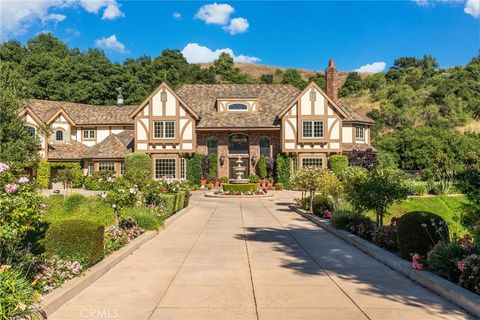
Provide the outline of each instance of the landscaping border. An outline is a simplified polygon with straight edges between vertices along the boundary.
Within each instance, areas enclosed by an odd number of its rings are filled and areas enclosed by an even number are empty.
[[[260,198],[266,198],[273,197],[273,194],[269,193],[262,195],[225,195],[210,193],[205,193],[204,197],[215,198],[235,199],[238,198],[249,198],[253,199]]]
[[[66,303],[72,299],[94,282],[100,278],[110,270],[146,243],[159,234],[162,230],[156,231],[148,231],[133,240],[125,246],[109,255],[86,271],[84,275],[74,278],[64,283],[61,287],[56,289],[45,296],[41,303],[41,308],[43,316],[47,317],[51,315]],[[188,206],[179,211],[165,220],[163,224],[163,229],[167,228],[170,225],[193,207],[194,206],[188,205]]]
[[[480,317],[480,296],[473,293],[428,271],[420,271],[413,269],[411,263],[376,245],[344,230],[337,229],[331,225],[329,221],[318,217],[294,205],[289,205],[290,209],[298,213],[307,219],[347,242],[393,269],[437,294],[442,297],[459,306],[477,317]]]

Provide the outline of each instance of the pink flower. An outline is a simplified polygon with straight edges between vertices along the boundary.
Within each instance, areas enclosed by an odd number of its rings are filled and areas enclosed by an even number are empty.
[[[26,177],[20,177],[19,179],[19,183],[21,184],[25,184],[29,182],[29,179]]]
[[[463,272],[465,268],[465,264],[461,262],[460,261],[457,265],[458,269],[462,272]]]
[[[412,265],[413,269],[415,269],[419,271],[422,271],[423,269],[423,264],[419,262],[420,256],[419,254],[414,254],[412,258]]]
[[[323,217],[326,219],[331,219],[333,215],[331,211],[327,210],[324,210],[323,213]]]
[[[5,187],[6,192],[8,193],[12,193],[16,191],[17,191],[17,190],[19,186],[16,184],[6,184]]]
[[[6,163],[0,162],[0,173],[2,173],[9,170],[10,168]]]

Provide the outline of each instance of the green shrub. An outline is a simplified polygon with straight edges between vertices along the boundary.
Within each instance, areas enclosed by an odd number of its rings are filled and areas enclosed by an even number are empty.
[[[257,191],[258,187],[259,186],[255,183],[248,183],[246,184],[223,184],[223,190],[227,192],[227,191],[238,192],[253,192]]]
[[[92,266],[103,258],[104,254],[104,228],[101,224],[89,221],[81,220],[64,220],[53,223],[49,228],[46,234],[45,241],[45,245],[46,253],[50,255],[57,255],[63,259],[80,261],[84,266]]]
[[[264,155],[262,155],[259,157],[258,164],[258,174],[261,179],[265,179],[267,176],[267,165],[266,160]]]
[[[63,208],[65,212],[69,212],[73,211],[79,207],[82,202],[86,200],[86,197],[81,194],[77,193],[73,193],[73,194],[66,196],[63,202]]]
[[[176,204],[175,199],[176,201],[176,195],[174,194],[160,194],[159,196],[159,200],[161,204],[165,209],[165,216],[168,217],[174,214],[175,212]]]
[[[279,182],[277,183],[276,183],[274,187],[275,187],[276,190],[283,190],[284,188],[283,183]]]
[[[459,266],[462,266],[463,271],[462,272],[459,279],[459,284],[463,287],[477,294],[480,294],[480,255],[476,254],[472,254],[464,259],[460,262]]]
[[[258,183],[260,178],[259,177],[258,175],[254,174],[250,174],[248,178],[250,183]]]
[[[276,161],[276,174],[277,182],[281,182],[287,189],[288,187],[291,174],[291,158],[280,154],[277,154]]]
[[[183,209],[185,204],[185,194],[186,192],[182,190],[181,190],[176,193],[175,204],[175,212],[177,212]]]
[[[347,170],[349,162],[347,156],[343,155],[333,155],[329,157],[329,162],[331,170],[338,176],[342,176],[345,171]]]
[[[326,210],[332,211],[334,210],[334,206],[333,202],[329,197],[322,195],[318,194],[317,196],[316,194],[313,200],[313,212],[314,214],[319,216],[323,216],[323,211]]]
[[[392,225],[386,226],[381,226],[377,228],[374,232],[373,239],[372,239],[375,244],[385,249],[392,251],[398,251],[398,244],[396,232],[396,226]]]
[[[198,153],[197,153],[192,157],[188,159],[187,160],[187,178],[191,186],[192,185],[199,185],[202,177],[202,165],[203,155]]]
[[[189,203],[191,196],[191,192],[189,188],[186,189],[182,191],[186,192],[185,193],[183,208],[187,207]]]
[[[437,242],[444,240],[448,240],[448,226],[442,218],[434,213],[421,211],[413,211],[406,214],[399,218],[397,229],[397,237],[401,256],[406,259],[410,259],[412,253],[417,253],[422,256],[426,255]],[[436,227],[432,225],[433,221],[437,226],[442,226],[444,234],[438,233]],[[447,239],[443,239],[444,236]]]
[[[350,220],[350,213],[348,212],[342,211],[336,210],[338,211],[335,211],[331,219],[330,218],[330,222],[335,228],[340,229],[346,230],[348,224]],[[309,198],[304,198],[307,199]]]
[[[125,159],[125,178],[134,184],[138,185],[141,190],[151,178],[151,165],[150,158],[147,153],[139,152],[135,152],[127,155]]]
[[[153,211],[143,207],[136,207],[132,209],[131,209],[128,214],[137,223],[139,227],[145,230],[158,230],[160,227],[160,223],[159,218],[155,215]]]
[[[51,183],[50,179],[51,175],[51,168],[65,169],[69,169],[73,175],[72,187],[76,188],[82,186],[84,179],[80,163],[76,162],[52,162],[40,161],[37,170],[37,174],[36,179],[40,187],[45,189],[50,187]]]
[[[30,319],[29,314],[31,314],[29,307],[33,305],[36,301],[34,293],[31,283],[27,280],[19,270],[9,269],[7,270],[0,270],[0,319]],[[19,309],[18,306],[23,304],[25,306],[24,310]]]
[[[451,241],[447,243],[441,243],[434,246],[432,250],[428,253],[427,260],[427,269],[440,276],[452,282],[457,283],[461,274],[460,270],[458,268],[458,262],[468,256],[469,250],[457,241]]]
[[[218,169],[218,162],[217,155],[215,154],[210,154],[208,157],[209,166],[209,170],[208,179],[211,181],[215,181],[213,180],[217,179]]]
[[[413,195],[420,196],[427,194],[428,191],[427,184],[423,182],[412,182],[407,184],[408,191],[409,195]]]
[[[96,191],[101,190],[101,185],[98,180],[92,176],[89,176],[84,179],[84,188],[88,190],[91,190]]]
[[[220,179],[220,180],[222,184],[224,183],[228,183],[229,181],[229,177],[227,176],[222,176]]]
[[[115,226],[111,226],[105,229],[104,236],[104,255],[108,255],[113,252],[122,248],[126,244],[127,244],[129,239],[127,233],[124,229]]]
[[[375,229],[375,222],[366,216],[357,214],[353,214],[349,216],[349,221],[345,229],[355,234],[364,239],[371,241],[373,237]]]

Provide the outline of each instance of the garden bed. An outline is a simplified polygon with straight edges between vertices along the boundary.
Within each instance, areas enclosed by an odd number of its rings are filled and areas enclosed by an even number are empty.
[[[237,194],[239,195],[233,194],[228,194],[218,193],[220,194],[212,193],[205,193],[205,197],[214,198],[264,198],[273,197],[273,194],[269,193],[265,194]]]

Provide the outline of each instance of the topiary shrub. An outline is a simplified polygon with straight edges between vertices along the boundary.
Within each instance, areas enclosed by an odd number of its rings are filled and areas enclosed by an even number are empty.
[[[266,159],[264,155],[262,155],[259,157],[258,164],[258,174],[261,179],[265,179],[267,176],[267,166]]]
[[[280,154],[277,154],[276,161],[276,174],[277,182],[281,182],[286,188],[288,188],[291,174],[291,158],[289,157],[284,156]]]
[[[208,175],[208,179],[213,182],[216,178],[217,180],[218,170],[218,162],[217,155],[215,154],[210,154],[208,157],[209,171]]]
[[[400,255],[406,259],[410,259],[412,253],[417,253],[422,256],[427,254],[432,249],[434,245],[440,241],[448,241],[449,234],[446,222],[439,216],[430,212],[415,211],[404,214],[399,220],[397,227],[397,237],[399,245]],[[444,235],[437,232],[437,228],[433,224],[437,226],[442,226]],[[443,239],[445,237],[448,239]]]
[[[86,266],[91,266],[104,258],[104,228],[101,224],[89,221],[81,220],[62,220],[52,224],[47,231],[45,239],[45,250],[48,255],[56,255],[63,259],[70,260],[75,260],[80,262]]]
[[[81,194],[77,193],[72,193],[74,194],[69,195],[64,198],[63,204],[63,208],[65,212],[71,212],[78,208],[82,202],[86,200],[86,197]]]
[[[254,183],[248,183],[246,184],[223,184],[223,191],[228,192],[226,191],[237,192],[253,192],[257,191],[258,187],[258,184]]]
[[[202,177],[202,163],[203,155],[197,153],[187,160],[187,178],[189,182],[190,185],[199,185]]]
[[[175,212],[177,212],[183,209],[184,208],[185,200],[185,191],[181,190],[176,193],[175,204]]]
[[[334,210],[334,206],[333,202],[329,197],[319,194],[315,196],[313,200],[313,213],[316,215],[323,217],[323,214],[324,210],[332,211]]]
[[[135,152],[127,155],[125,159],[125,178],[132,183],[137,185],[141,189],[151,178],[151,163],[150,158],[147,153],[139,152]]]
[[[344,155],[334,155],[330,156],[329,161],[330,169],[338,176],[342,176],[348,167],[349,164],[348,157]]]

